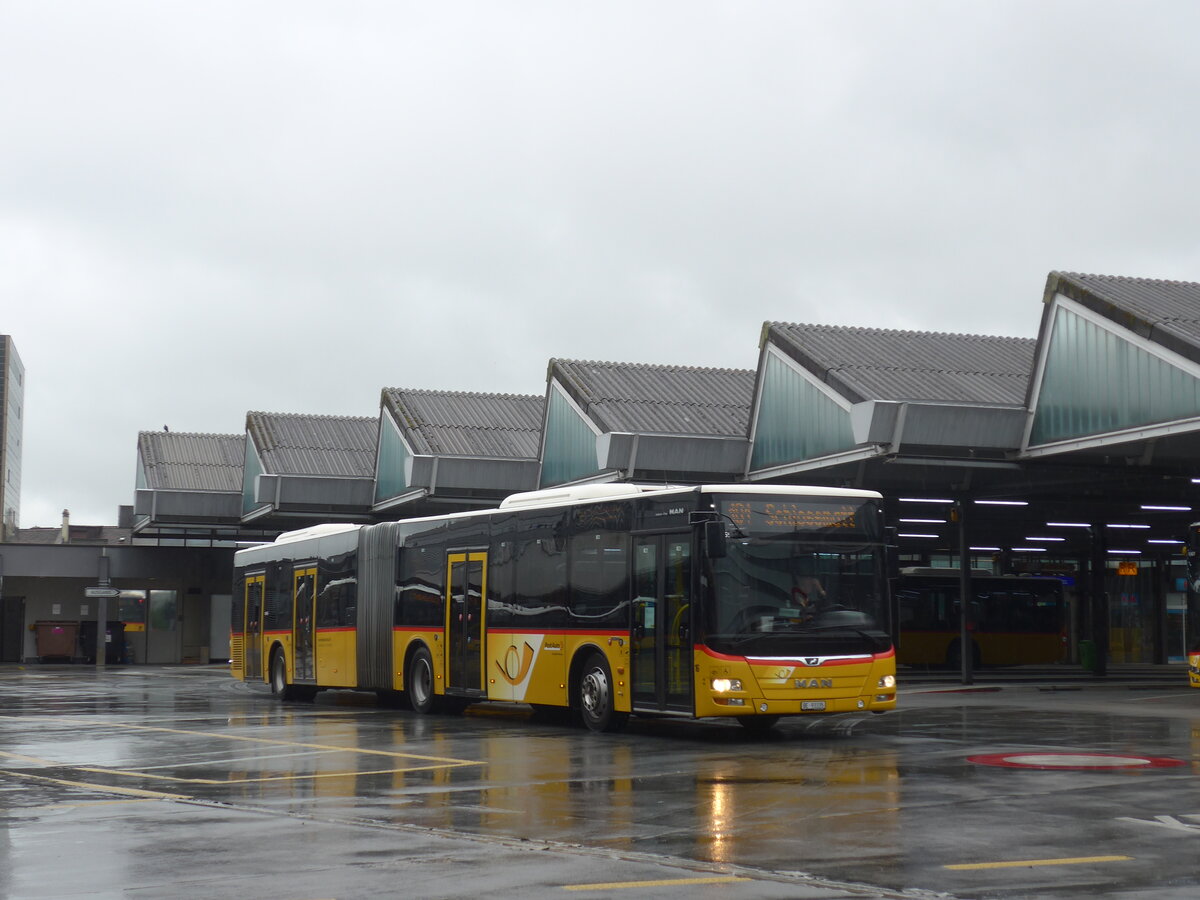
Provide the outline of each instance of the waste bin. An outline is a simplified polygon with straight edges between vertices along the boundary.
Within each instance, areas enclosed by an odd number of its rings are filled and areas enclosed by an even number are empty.
[[[108,621],[106,625],[106,643],[105,664],[120,664],[124,662],[125,654],[124,621]],[[79,654],[86,663],[96,663],[96,635],[97,623],[93,621],[85,621],[80,623],[79,638]]]
[[[1078,644],[1079,660],[1082,667],[1085,671],[1095,672],[1097,668],[1097,655],[1095,642],[1090,640],[1081,640]]]
[[[72,660],[76,652],[79,621],[39,621],[34,623],[37,655],[41,661],[56,660]]]

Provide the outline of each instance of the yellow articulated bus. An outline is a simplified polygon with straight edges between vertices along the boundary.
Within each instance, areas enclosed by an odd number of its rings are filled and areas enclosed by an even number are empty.
[[[896,700],[895,655],[889,629],[884,535],[879,495],[868,491],[780,486],[728,485],[676,488],[605,485],[514,494],[497,509],[369,525],[325,525],[285,534],[273,542],[236,553],[231,670],[238,679],[267,682],[280,699],[307,699],[327,687],[375,691],[387,701],[404,699],[418,713],[460,710],[472,702],[499,701],[573,710],[593,731],[616,730],[632,715],[734,718],[750,730],[767,730],[782,716],[894,709]]]

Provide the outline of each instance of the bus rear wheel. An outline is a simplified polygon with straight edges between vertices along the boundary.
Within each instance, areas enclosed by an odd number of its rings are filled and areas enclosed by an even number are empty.
[[[273,695],[280,701],[293,701],[311,699],[313,693],[303,687],[288,683],[287,678],[287,667],[285,654],[282,650],[278,650],[271,655],[270,670],[270,687]]]
[[[579,713],[584,725],[591,731],[599,733],[619,730],[627,721],[627,714],[615,712],[611,673],[603,654],[593,653],[587,660],[580,672],[577,691]]]
[[[413,655],[409,664],[406,688],[412,709],[419,714],[428,714],[435,711],[436,704],[432,658],[427,648],[421,646]]]

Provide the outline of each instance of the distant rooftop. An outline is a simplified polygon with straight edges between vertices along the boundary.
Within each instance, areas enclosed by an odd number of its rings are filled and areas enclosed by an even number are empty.
[[[755,371],[743,370],[554,359],[550,363],[550,371],[591,419],[604,431],[685,435],[743,436],[747,434],[754,387]]]
[[[350,477],[372,477],[374,473],[378,418],[271,413],[252,411],[247,413],[246,427],[268,473],[287,475],[316,475]]]
[[[383,403],[396,417],[416,453],[424,455],[448,455],[502,458],[535,459],[539,452],[544,404],[543,396],[477,393],[386,388],[383,392]]]
[[[181,433],[162,431],[143,431],[138,434],[138,448],[149,488],[160,490],[241,491],[245,435],[235,435]]]
[[[771,322],[764,326],[764,334],[772,337],[779,348],[854,402],[869,400],[952,402],[1022,406],[1035,357],[1036,339]]]
[[[105,525],[73,525],[69,525],[69,539],[65,543],[83,545],[101,545],[130,543],[131,529]],[[36,545],[58,545],[63,544],[61,527],[18,528],[15,536],[8,543]]]

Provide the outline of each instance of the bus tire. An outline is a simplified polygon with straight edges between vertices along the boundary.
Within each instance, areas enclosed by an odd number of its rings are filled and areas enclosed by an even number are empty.
[[[299,699],[298,689],[287,681],[287,669],[285,653],[277,648],[271,655],[270,664],[270,686],[272,694],[281,702],[291,701]]]
[[[406,688],[412,710],[420,714],[430,714],[436,710],[437,700],[434,691],[434,679],[432,657],[428,649],[422,646],[414,652],[409,662],[406,683]]]
[[[593,732],[600,733],[618,730],[624,725],[627,719],[627,714],[616,712],[614,707],[613,684],[611,673],[607,661],[601,653],[595,652],[588,657],[580,671],[577,687],[578,709],[581,720],[586,727]]]

